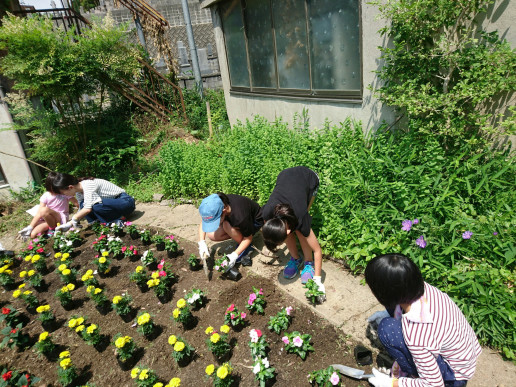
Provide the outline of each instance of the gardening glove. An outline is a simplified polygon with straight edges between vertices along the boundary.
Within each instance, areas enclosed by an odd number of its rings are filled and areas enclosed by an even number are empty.
[[[30,226],[27,226],[20,231],[18,233],[20,237],[29,237],[33,229],[33,227],[29,225]]]
[[[384,311],[378,311],[376,312],[368,318],[367,319],[368,322],[371,323],[375,322],[378,326],[381,321],[382,320],[387,317],[390,317],[389,312],[388,314],[387,310],[382,310]]]
[[[210,255],[210,253],[209,251],[205,240],[202,240],[198,242],[199,250],[199,257],[203,260],[207,259]]]
[[[78,229],[83,227],[81,225],[80,227],[79,221],[74,218],[73,217],[70,221],[62,225],[56,227],[55,231],[60,231],[65,232],[69,230],[71,228]]]
[[[326,300],[325,289],[325,288],[321,281],[321,277],[319,276],[314,276],[313,279],[313,281],[317,284],[318,288],[318,290],[324,293],[324,294],[318,297],[318,301],[321,303],[325,301]]]
[[[376,387],[392,387],[393,383],[393,378],[392,378],[376,369],[377,368],[373,368],[372,371],[374,376],[368,379],[369,383]]]
[[[235,264],[238,257],[238,255],[235,251],[227,255],[227,257],[229,261],[228,265],[225,269],[225,271],[229,271]]]

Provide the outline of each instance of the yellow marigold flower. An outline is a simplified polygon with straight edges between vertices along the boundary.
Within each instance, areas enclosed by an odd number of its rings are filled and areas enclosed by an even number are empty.
[[[40,260],[40,255],[34,255],[31,260],[33,264],[35,262],[36,262]]]
[[[93,270],[89,269],[88,269],[85,274],[86,275],[93,275]]]
[[[168,385],[170,387],[180,387],[180,378],[174,377],[176,378],[171,379]]]
[[[147,281],[147,286],[150,288],[156,286],[155,280],[153,279]]]
[[[45,332],[47,331],[43,332],[39,335],[39,339],[37,340],[40,342],[44,341],[48,338],[49,332]]]
[[[104,257],[100,257],[98,261],[100,264],[101,262],[101,264],[106,262],[107,261],[105,257],[103,256]]]
[[[147,313],[145,313],[140,316],[139,316],[137,320],[138,324],[139,325],[143,325],[149,322],[150,320],[150,315]]]
[[[17,287],[20,289],[25,288],[26,284],[24,283],[21,284]]]
[[[69,258],[70,254],[68,253],[64,253],[62,256],[63,259],[65,259]]]
[[[170,345],[174,345],[176,343],[177,339],[178,338],[174,335],[171,335],[168,340],[168,342]]]
[[[225,334],[229,333],[230,329],[231,328],[227,325],[224,325],[220,327],[220,331]]]
[[[109,252],[105,251],[103,252],[102,253],[102,257],[105,257],[109,255]]]
[[[60,359],[64,358],[68,358],[70,356],[70,352],[68,351],[64,351],[60,353],[59,356]]]
[[[75,327],[77,324],[77,320],[75,319],[70,319],[68,323],[68,327],[71,328],[75,328]]]
[[[22,278],[26,277],[27,273],[27,271],[21,271],[19,274],[20,278]]]
[[[147,379],[149,375],[148,374],[148,369],[143,369],[140,374],[138,378],[140,379],[138,380],[145,380]]]
[[[163,383],[159,382],[157,383],[156,383],[152,386],[155,387],[163,387],[164,386]]]
[[[70,269],[66,269],[62,271],[62,274],[66,276],[71,274],[71,270]]]
[[[1,268],[0,266],[0,273],[4,273],[4,271],[8,268],[6,266],[2,266]]]
[[[91,334],[97,330],[97,326],[96,324],[92,324],[86,329],[88,330],[86,330],[88,334]]]
[[[207,334],[211,334],[209,333],[213,332],[214,328],[211,326],[210,326],[206,328],[205,333]]]
[[[133,368],[131,371],[131,376],[133,379],[137,378],[140,372],[140,369],[138,368]]]
[[[36,273],[35,270],[29,270],[27,273],[28,276],[30,277],[34,275]]]
[[[115,346],[118,348],[123,348],[129,341],[126,340],[127,335],[126,337],[119,337],[115,342]]]
[[[136,273],[139,273],[143,271],[143,267],[141,266],[137,266],[135,270]]]
[[[78,319],[77,317],[77,325],[83,324],[84,320],[84,319],[83,317],[79,317]]]
[[[67,293],[69,290],[67,286],[66,285],[64,286],[60,289],[61,293]]]
[[[94,277],[90,275],[86,273],[87,274],[84,274],[81,278],[82,281],[84,282]]]
[[[186,305],[186,301],[182,298],[178,300],[176,305],[177,305],[178,308],[184,308]]]
[[[67,284],[66,287],[67,287],[69,291],[73,291],[75,289],[75,285],[71,283],[69,284]]]
[[[86,289],[87,292],[90,293],[96,288],[92,285],[89,285]]]
[[[42,313],[50,310],[50,306],[48,304],[46,305],[42,305],[37,307],[36,311],[38,312],[36,313]]]
[[[64,257],[59,260],[62,262],[66,262],[67,260],[67,258],[64,258]]]
[[[122,297],[120,296],[115,296],[112,301],[112,303],[116,305],[117,304],[122,300]]]
[[[67,265],[63,264],[62,264],[58,266],[58,270],[62,272],[63,270],[67,269]]]
[[[21,292],[20,290],[17,290],[13,291],[13,295],[12,293],[13,298],[18,298],[20,296]]]
[[[14,272],[12,270],[8,269],[6,269],[5,272],[6,274],[10,275]]]
[[[77,332],[82,332],[84,330],[85,326],[84,325],[80,325],[74,330]]]
[[[174,308],[173,314],[173,318],[176,319],[178,318],[181,313],[179,309],[177,307],[175,310]]]
[[[151,278],[155,279],[159,278],[159,272],[156,271],[151,274]]]
[[[62,257],[62,253],[59,252],[54,254],[54,258],[58,259],[58,258]]]
[[[32,260],[32,256],[30,255],[27,256],[23,259],[27,262],[31,261]]]
[[[25,295],[29,295],[33,293],[32,291],[28,290],[27,290],[22,293]]]
[[[174,351],[179,352],[180,352],[185,348],[185,344],[183,342],[179,341],[177,341],[174,346]]]
[[[94,294],[98,294],[102,292],[102,289],[100,288],[96,288],[95,287]]]
[[[206,367],[205,371],[207,375],[212,375],[215,369],[214,365],[212,364],[211,364]]]
[[[71,360],[70,358],[66,358],[62,360],[61,360],[60,364],[61,368],[65,369],[65,370],[71,366]]]
[[[217,369],[217,377],[221,379],[225,379],[229,372],[228,368],[225,364]]]
[[[215,344],[216,343],[220,340],[220,335],[217,333],[215,333],[211,335],[210,340],[211,342]]]

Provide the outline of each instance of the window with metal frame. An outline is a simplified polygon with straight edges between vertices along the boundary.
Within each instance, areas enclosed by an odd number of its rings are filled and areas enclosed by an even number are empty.
[[[360,2],[356,0],[228,0],[218,5],[222,22],[232,91],[285,95],[293,95],[320,98],[341,98],[360,99],[362,92],[362,81],[360,47]]]

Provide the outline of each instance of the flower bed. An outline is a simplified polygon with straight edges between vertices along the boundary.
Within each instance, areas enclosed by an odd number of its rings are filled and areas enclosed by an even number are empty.
[[[167,258],[167,251],[157,251],[151,246],[144,246],[141,241],[132,240],[128,233],[121,238],[124,246],[133,245],[138,252],[152,249],[157,261],[165,260],[166,267],[177,277],[171,285],[172,295],[170,300],[160,301],[153,289],[140,288],[129,277],[142,262],[132,256],[115,259],[110,255],[110,275],[102,277],[95,273],[97,266],[92,263],[98,253],[91,247],[97,236],[89,229],[81,232],[84,242],[80,247],[74,249],[69,267],[77,271],[72,306],[65,309],[54,294],[65,286],[58,269],[62,262],[54,256],[51,239],[44,247],[48,274],[43,275],[48,288],[38,291],[29,286],[41,305],[49,305],[56,319],[49,335],[58,351],[56,356],[38,356],[37,351],[5,348],[0,352],[0,363],[22,369],[41,378],[42,383],[57,384],[60,367],[59,353],[66,350],[70,352],[69,358],[79,378],[75,383],[82,385],[88,383],[98,386],[117,385],[137,386],[130,373],[133,368],[150,369],[164,386],[174,378],[179,378],[182,386],[213,385],[214,377],[207,375],[206,369],[210,364],[214,365],[214,375],[227,361],[231,368],[231,376],[235,381],[234,385],[248,386],[259,385],[252,370],[263,373],[266,366],[274,369],[274,386],[309,385],[307,376],[313,371],[325,369],[334,362],[357,367],[350,352],[353,348],[344,334],[276,288],[270,280],[249,274],[246,268],[240,268],[244,278],[237,282],[223,280],[215,270],[210,282],[201,271],[191,272],[188,268],[187,258],[198,250],[195,244],[179,240],[181,252],[177,258]],[[218,331],[224,324],[225,312],[231,304],[246,314],[244,327],[231,328],[227,334],[231,349],[228,357],[221,359],[214,357],[206,343],[206,329],[211,326]],[[38,319],[38,312],[30,314],[23,299],[12,297],[12,291],[7,291],[0,295],[1,304],[17,308],[26,319],[37,320],[22,329],[24,334],[29,335],[34,345],[45,330]],[[188,306],[195,320],[187,329],[173,320],[173,312],[182,298],[187,302],[194,301],[192,289],[198,289],[204,293],[204,305]],[[310,336],[314,350],[307,352],[305,362],[296,353],[288,354],[282,337],[293,332]],[[134,352],[128,367],[122,367],[117,360],[115,341],[128,336],[134,343]],[[180,366],[174,359],[174,346],[168,342],[172,334],[196,351],[189,362]],[[85,337],[68,326],[70,320],[79,317],[85,318],[85,330],[94,325],[100,336],[98,345],[89,345]],[[268,348],[267,357],[253,358],[249,345],[251,329],[261,331]],[[97,288],[102,289],[107,301],[104,309],[98,309],[82,277],[89,281],[92,276],[98,280]],[[290,325],[279,334],[269,329],[270,319],[288,306]],[[122,318],[112,307],[113,299],[127,293],[131,298],[129,318]],[[151,335],[145,336],[138,332],[137,316],[148,312],[155,326]],[[248,309],[251,293],[259,298],[261,292],[265,301],[263,314]],[[31,263],[23,261],[18,267],[12,267],[16,290],[22,282],[18,273],[32,268]],[[346,379],[345,386],[359,386],[360,382]],[[150,279],[153,271],[146,267],[142,270]],[[251,296],[251,304],[255,303],[255,297]]]

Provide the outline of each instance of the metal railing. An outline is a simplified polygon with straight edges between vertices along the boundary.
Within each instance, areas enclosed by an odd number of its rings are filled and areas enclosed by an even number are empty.
[[[49,17],[54,21],[54,27],[63,28],[66,32],[74,27],[76,34],[81,34],[83,28],[89,28],[89,21],[71,8],[53,8],[51,9],[37,9],[39,10],[28,9],[12,12],[16,15],[25,17],[31,14],[39,15]]]

